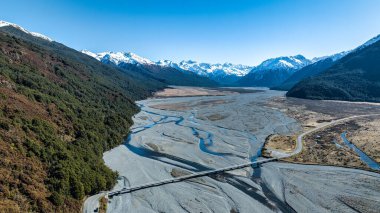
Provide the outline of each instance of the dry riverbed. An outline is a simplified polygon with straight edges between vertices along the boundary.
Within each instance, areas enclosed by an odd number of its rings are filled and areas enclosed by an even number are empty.
[[[270,146],[274,150],[288,149],[288,151],[294,148],[294,136],[313,125],[335,119],[337,115],[325,114],[321,117],[302,104],[300,112],[295,103],[284,103],[284,92],[241,88],[226,88],[216,89],[175,87],[174,91],[166,90],[167,95],[157,94],[159,97],[138,102],[142,111],[133,117],[134,123],[130,135],[123,145],[104,153],[104,162],[112,169],[118,172],[120,176],[118,183],[113,190],[186,175],[197,172],[245,163],[260,158],[262,147],[266,139],[271,138]],[[340,212],[353,212],[357,210],[368,212],[379,207],[380,199],[380,174],[353,169],[283,163],[267,163],[258,168],[245,168],[225,173],[192,179],[181,182],[154,187],[112,197],[108,201],[107,212],[244,212],[329,212],[335,209]],[[286,143],[280,144],[283,139]]]
[[[287,134],[299,131],[299,126],[295,120],[276,110],[261,106],[268,98],[284,94],[282,92],[253,90],[250,94],[246,89],[239,92],[233,92],[229,89],[224,95],[188,97],[162,98],[151,99],[138,102],[142,108],[141,112],[134,117],[135,124],[132,128],[132,135],[125,145],[116,148],[104,154],[104,159],[107,165],[124,177],[115,189],[147,183],[185,175],[206,170],[220,168],[248,162],[259,157],[262,145],[268,135],[273,134]],[[208,177],[201,177],[173,184],[164,185],[114,197],[110,201],[107,208],[110,212],[234,212],[262,212],[283,211],[289,207],[285,204],[271,197],[271,192],[263,191],[260,181],[251,178],[253,170],[250,167],[222,174]],[[183,95],[189,94],[194,95],[195,88],[188,93],[183,91]],[[251,107],[253,101],[257,102],[257,107]],[[204,91],[204,87],[199,90]]]
[[[255,89],[251,88],[246,88],[224,87],[209,88],[203,87],[192,87],[180,86],[176,86],[174,87],[170,87],[165,89],[157,92],[153,95],[157,98],[164,98],[169,97],[167,98],[180,97],[185,97],[206,96],[219,96],[232,95],[250,93],[264,92],[267,89],[263,88],[259,88]]]

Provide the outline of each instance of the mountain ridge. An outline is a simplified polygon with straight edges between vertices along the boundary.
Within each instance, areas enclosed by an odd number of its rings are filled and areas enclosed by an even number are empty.
[[[211,87],[218,86],[218,83],[207,77],[198,75],[194,73],[190,72],[185,72],[174,68],[170,66],[163,66],[156,63],[146,58],[142,57],[130,52],[111,52],[93,53],[86,50],[82,50],[81,52],[88,55],[105,64],[113,65],[122,69],[133,70],[138,73],[140,73],[160,81],[169,85],[188,86],[204,86]]]
[[[239,64],[236,65],[231,63],[218,63],[214,64],[206,63],[199,63],[195,61],[191,60],[184,60],[178,63],[174,62],[170,60],[161,60],[154,62],[150,60],[133,53],[129,52],[113,52],[111,51],[98,53],[94,53],[87,50],[82,50],[82,52],[95,58],[100,61],[107,63],[108,61],[118,65],[122,63],[139,64],[144,65],[146,64],[151,65],[155,65],[165,67],[170,67],[182,72],[191,72],[201,76],[207,77],[220,83],[227,81],[233,81],[225,78],[231,78],[233,79],[238,78],[248,73],[252,68],[252,66],[243,65]]]
[[[331,67],[337,62],[341,59],[350,54],[360,50],[375,43],[380,40],[380,35],[378,35],[359,46],[355,48],[350,50],[344,51],[328,56],[320,57],[312,59],[313,63],[310,64],[297,71],[294,73],[280,85],[271,88],[273,89],[282,90],[289,90],[299,82],[303,80],[317,75],[324,72]]]
[[[4,27],[9,26],[16,28],[22,31],[35,37],[41,38],[51,42],[54,40],[50,38],[49,37],[44,35],[40,33],[35,32],[31,32],[16,24],[8,22],[1,20],[0,21],[0,27]]]
[[[299,82],[287,92],[287,96],[310,99],[327,99],[336,100],[357,101],[380,102],[380,65],[378,62],[380,55],[380,35],[363,44],[339,60],[326,70],[312,77],[306,78]]]

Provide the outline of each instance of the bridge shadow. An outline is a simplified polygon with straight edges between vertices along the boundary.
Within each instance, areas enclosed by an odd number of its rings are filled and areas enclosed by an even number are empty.
[[[188,170],[195,172],[200,172],[204,171],[213,170],[213,168],[205,166],[201,164],[188,160],[175,156],[164,153],[161,153],[153,151],[144,147],[137,147],[132,145],[128,143],[123,144],[131,151],[139,156],[162,162],[168,164]],[[177,164],[172,161],[178,162],[181,164]]]

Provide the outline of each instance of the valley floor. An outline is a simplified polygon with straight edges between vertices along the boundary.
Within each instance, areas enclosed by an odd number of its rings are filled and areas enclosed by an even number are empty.
[[[274,106],[273,100],[284,96],[283,92],[266,90],[247,92],[247,89],[239,91],[231,91],[231,89],[206,91],[207,96],[203,96],[206,89],[189,88],[193,97],[158,98],[138,102],[142,110],[133,118],[135,123],[128,138],[123,145],[104,153],[104,160],[107,166],[119,173],[120,178],[113,191],[141,184],[180,176],[192,173],[244,163],[260,158],[261,150],[266,138],[270,135],[297,135],[305,129],[303,123],[283,109]],[[185,181],[137,191],[112,197],[108,202],[107,212],[255,212],[329,212],[333,211],[344,212],[373,212],[380,207],[380,174],[353,169],[323,166],[300,165],[285,163],[268,163],[254,169],[250,167],[221,174],[187,180]],[[84,207],[85,212],[92,212],[99,205],[92,202]],[[185,94],[180,88],[174,88],[178,91],[169,91],[176,97],[178,93]]]

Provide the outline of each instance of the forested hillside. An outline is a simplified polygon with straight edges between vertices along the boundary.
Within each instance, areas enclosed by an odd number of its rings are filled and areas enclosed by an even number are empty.
[[[337,100],[360,101],[380,102],[380,40],[370,45],[359,49],[349,54],[338,61],[330,68],[316,76],[304,80],[295,85],[287,94],[287,96],[312,99],[330,99]]]
[[[134,72],[121,71],[116,68],[105,65],[90,57],[56,42],[47,41],[27,34],[13,27],[1,27],[0,32],[0,208],[6,212],[31,212],[35,211],[48,212],[79,212],[83,197],[87,195],[111,188],[116,181],[116,174],[106,167],[102,159],[102,153],[122,143],[122,139],[128,134],[128,130],[132,123],[131,116],[139,110],[132,101],[147,97],[155,90],[163,88],[165,84]]]

